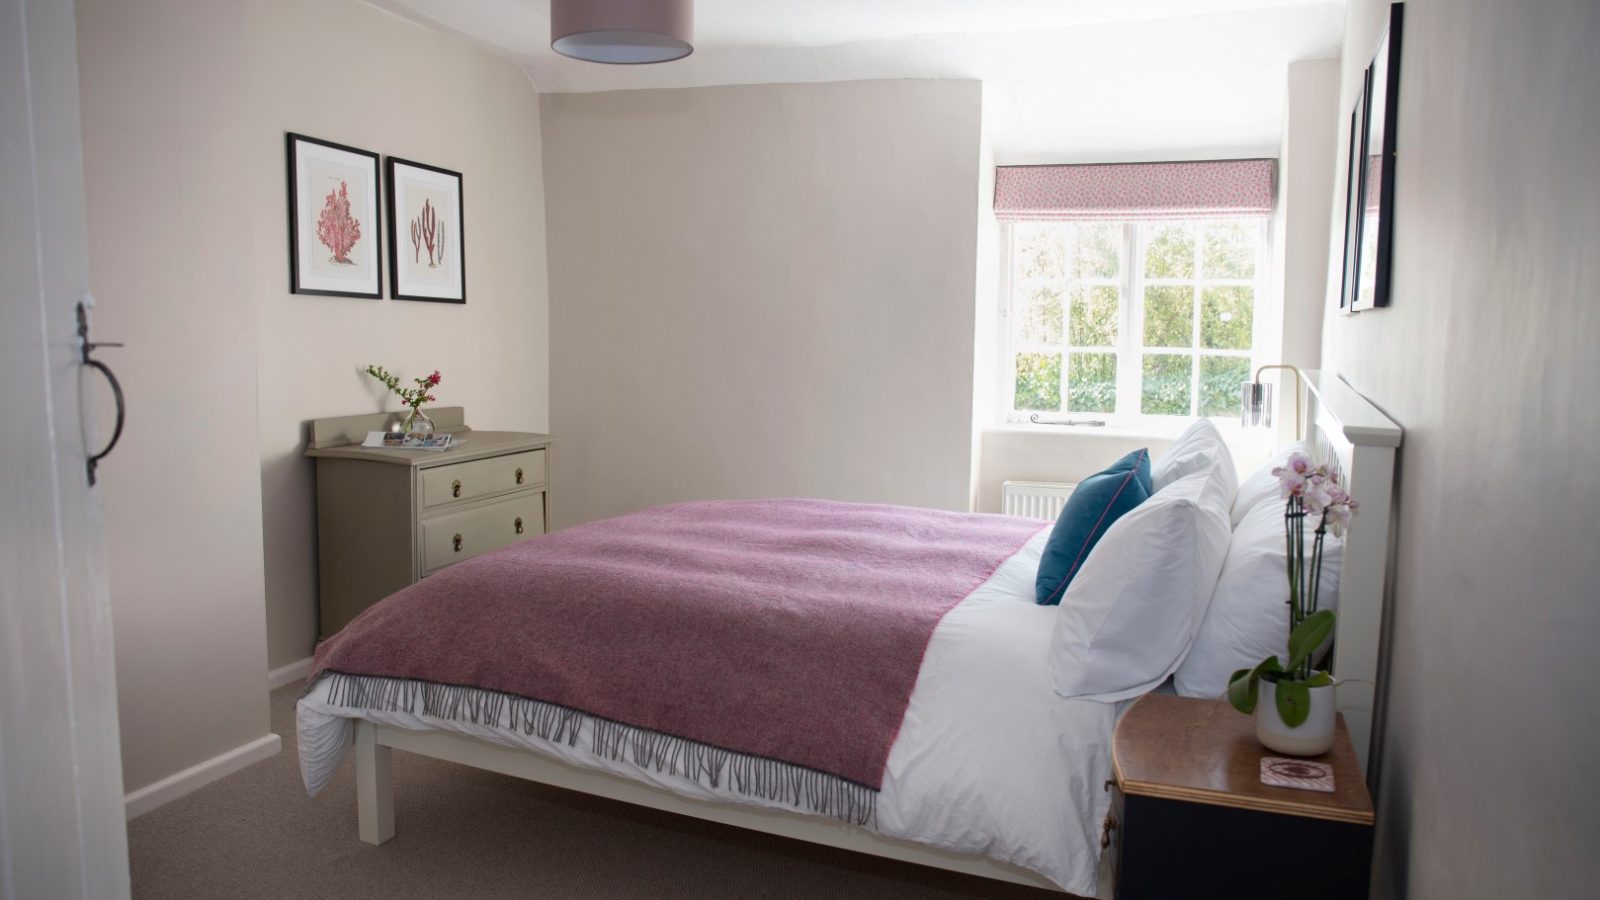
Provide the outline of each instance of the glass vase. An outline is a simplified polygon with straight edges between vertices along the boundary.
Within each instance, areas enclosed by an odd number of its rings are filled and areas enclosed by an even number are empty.
[[[433,421],[419,408],[411,408],[401,422],[401,433],[409,433],[432,434],[435,429]]]

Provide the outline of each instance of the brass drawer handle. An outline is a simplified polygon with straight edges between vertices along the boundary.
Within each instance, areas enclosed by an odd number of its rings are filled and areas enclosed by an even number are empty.
[[[452,480],[452,496],[455,498],[459,498],[462,493],[462,482],[458,479]]]
[[[463,548],[463,537],[459,532],[453,535],[453,544],[454,552],[460,553]]]
[[[524,482],[524,470],[519,466],[515,471],[515,483],[521,486]]]
[[[524,534],[524,526],[522,517],[516,517],[514,523],[515,533],[519,535]]]

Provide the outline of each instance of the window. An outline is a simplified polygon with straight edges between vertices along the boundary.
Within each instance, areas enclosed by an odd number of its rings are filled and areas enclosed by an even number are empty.
[[[1017,221],[1004,224],[1007,253],[1004,402],[1011,421],[1025,421],[1035,414],[1081,414],[1086,418],[1126,421],[1145,416],[1229,416],[1237,413],[1241,383],[1250,380],[1255,326],[1264,308],[1267,219],[1258,217],[1156,221]]]

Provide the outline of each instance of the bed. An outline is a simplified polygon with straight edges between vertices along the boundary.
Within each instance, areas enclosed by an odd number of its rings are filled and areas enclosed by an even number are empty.
[[[603,703],[535,703],[517,684],[488,681],[499,690],[463,689],[456,673],[477,671],[469,653],[440,653],[440,669],[416,669],[404,658],[383,678],[347,677],[364,650],[385,642],[401,649],[423,647],[442,626],[417,626],[396,612],[408,602],[398,594],[369,613],[408,624],[368,628],[371,636],[334,647],[299,704],[298,724],[302,771],[308,790],[319,790],[352,747],[356,756],[360,838],[377,845],[395,834],[389,760],[396,749],[744,828],[971,874],[1087,896],[1109,896],[1111,864],[1101,854],[1109,806],[1110,740],[1117,718],[1134,698],[1113,702],[1058,697],[1047,672],[1055,608],[1035,604],[1033,583],[1048,524],[1016,520],[972,526],[992,535],[964,560],[967,583],[952,575],[948,605],[932,603],[924,650],[904,688],[903,718],[885,720],[890,733],[853,759],[834,759],[827,750],[866,727],[809,748],[793,735],[768,745],[694,741],[695,722],[672,703],[653,707],[631,695]],[[1341,690],[1341,704],[1363,757],[1371,730],[1387,543],[1388,501],[1398,429],[1334,376],[1311,374],[1310,420],[1320,453],[1339,464],[1363,502],[1363,542],[1350,545],[1336,656],[1339,675],[1368,681],[1366,690]],[[671,727],[637,729],[611,711],[637,703],[666,717]],[[942,528],[966,529],[968,520],[916,519],[908,533],[938,544]],[[704,704],[725,695],[686,688],[695,670],[668,667],[662,679]],[[666,507],[665,520],[647,520],[643,528],[683,528],[686,513]],[[837,509],[801,506],[784,513],[835,515]],[[563,623],[539,620],[526,628],[562,633]],[[841,654],[835,666],[847,671],[859,651]],[[658,622],[664,642],[678,646],[669,625]],[[883,681],[895,682],[892,660],[885,660]],[[864,683],[858,671],[839,683]]]

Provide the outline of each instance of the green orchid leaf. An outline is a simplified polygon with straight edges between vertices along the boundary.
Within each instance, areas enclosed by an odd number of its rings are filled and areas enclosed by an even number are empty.
[[[1323,642],[1332,633],[1337,615],[1331,610],[1321,610],[1307,617],[1290,635],[1288,646],[1290,659],[1287,669],[1294,672]]]
[[[1333,680],[1330,674],[1325,671],[1319,670],[1312,673],[1310,677],[1305,682],[1308,687],[1325,687],[1333,684]]]
[[[1276,708],[1283,722],[1290,727],[1296,727],[1307,720],[1310,710],[1310,693],[1306,683],[1298,681],[1281,681],[1276,684],[1275,693]]]
[[[1249,714],[1253,712],[1257,700],[1258,684],[1250,669],[1239,669],[1230,677],[1227,691],[1227,695],[1230,703],[1234,708],[1243,713]]]
[[[1272,656],[1265,659],[1252,670],[1237,670],[1230,679],[1228,690],[1229,701],[1239,711],[1248,714],[1254,711],[1258,698],[1260,680],[1264,674],[1281,672],[1282,668],[1277,656]]]

